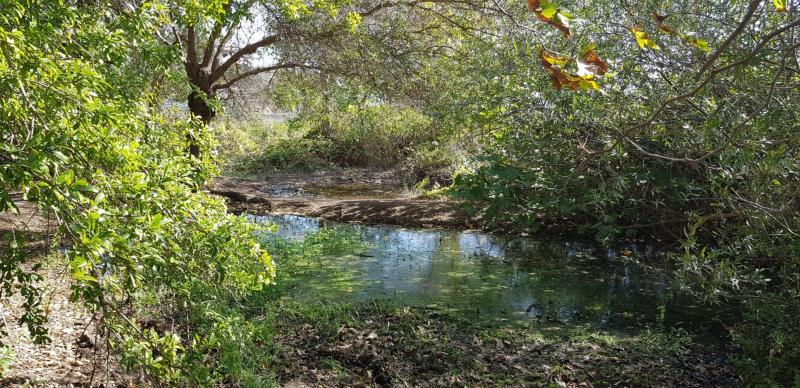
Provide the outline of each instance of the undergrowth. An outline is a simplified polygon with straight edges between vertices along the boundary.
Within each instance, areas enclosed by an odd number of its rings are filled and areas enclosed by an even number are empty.
[[[220,145],[219,149],[222,168],[225,175],[250,176],[279,171],[308,171],[346,167],[385,168],[398,168],[405,171],[406,176],[416,182],[427,177],[437,184],[449,184],[451,174],[459,160],[451,145],[441,144],[443,135],[431,126],[430,119],[414,110],[380,105],[361,109],[352,107],[320,116],[316,115],[306,115],[279,122],[264,123],[254,118],[229,119],[219,125]]]

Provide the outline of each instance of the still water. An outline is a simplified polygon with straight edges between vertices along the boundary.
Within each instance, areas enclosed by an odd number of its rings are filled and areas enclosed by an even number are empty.
[[[289,291],[292,298],[340,301],[390,300],[402,304],[453,311],[475,319],[503,322],[526,322],[546,324],[577,324],[616,330],[636,329],[651,325],[684,328],[702,337],[720,331],[721,321],[731,314],[727,307],[703,305],[678,289],[670,278],[671,271],[665,256],[651,247],[632,246],[599,250],[591,244],[572,241],[540,241],[532,239],[496,236],[472,231],[419,230],[388,226],[350,225],[291,215],[251,216],[255,222],[277,225],[277,232],[266,237],[298,241],[313,233],[332,229],[361,241],[360,248],[347,253],[325,256],[306,269],[307,279]],[[619,254],[623,250],[629,251],[630,258]],[[282,258],[275,257],[280,267]]]

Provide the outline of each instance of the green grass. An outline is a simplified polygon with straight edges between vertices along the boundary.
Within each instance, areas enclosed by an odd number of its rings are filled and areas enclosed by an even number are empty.
[[[11,364],[15,360],[15,356],[14,352],[10,347],[6,346],[0,346],[0,379],[4,376]]]

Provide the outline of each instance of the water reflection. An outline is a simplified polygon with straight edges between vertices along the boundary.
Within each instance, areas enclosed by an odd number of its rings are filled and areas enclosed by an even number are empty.
[[[302,240],[305,235],[319,231],[321,221],[317,219],[306,217],[293,215],[269,216],[251,216],[247,217],[254,222],[265,224],[275,224],[279,227],[277,235],[288,240],[294,240],[292,241]]]
[[[612,250],[597,255],[590,244],[578,242],[546,242],[517,238],[510,239],[474,232],[453,232],[409,229],[381,226],[344,225],[303,217],[285,215],[252,217],[257,222],[276,224],[278,237],[295,240],[324,228],[336,228],[356,234],[367,246],[366,251],[353,255],[340,255],[321,259],[309,273],[316,280],[305,282],[293,292],[293,297],[358,301],[374,299],[393,299],[404,303],[456,310],[479,319],[592,324],[600,327],[621,329],[659,323],[696,329],[706,328],[709,332],[718,307],[699,306],[691,298],[676,291],[670,284],[670,269],[652,247],[630,246],[624,249],[649,255],[648,263],[658,262],[657,270],[645,269]],[[659,309],[663,304],[666,313],[660,318]]]

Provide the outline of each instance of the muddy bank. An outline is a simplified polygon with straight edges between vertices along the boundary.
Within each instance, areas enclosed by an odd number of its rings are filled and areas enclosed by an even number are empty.
[[[399,225],[397,226],[451,229],[476,228],[479,221],[469,217],[455,201],[425,199],[417,197],[415,193],[407,188],[392,172],[373,172],[358,170],[351,172],[277,175],[266,177],[262,180],[250,180],[230,178],[217,178],[209,188],[210,192],[227,198],[232,213],[267,214],[291,214],[322,218],[328,220],[353,223]]]

